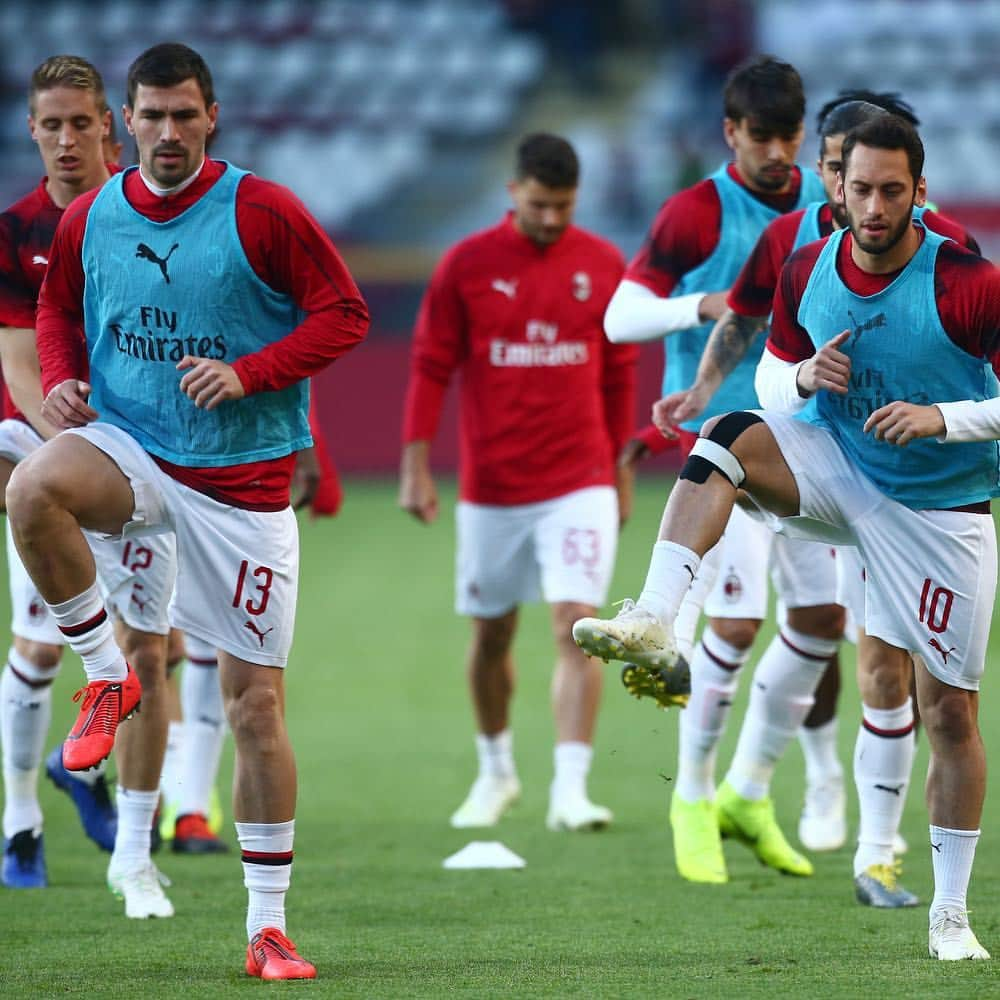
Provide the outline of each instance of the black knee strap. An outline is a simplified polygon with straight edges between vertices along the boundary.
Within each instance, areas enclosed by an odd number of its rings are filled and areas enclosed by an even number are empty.
[[[762,421],[758,415],[744,411],[736,411],[725,415],[717,421],[708,435],[697,440],[680,474],[680,478],[700,484],[704,483],[713,471],[722,475],[735,487],[739,488],[745,478],[745,470],[729,448],[741,433],[754,424]]]

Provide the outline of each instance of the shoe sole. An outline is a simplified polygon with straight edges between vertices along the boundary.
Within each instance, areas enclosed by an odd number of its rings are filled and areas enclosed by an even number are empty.
[[[659,650],[649,651],[631,649],[622,641],[587,626],[583,626],[578,622],[573,629],[573,639],[586,654],[602,659],[605,663],[611,660],[624,661],[649,668],[669,670],[680,657],[676,651]]]
[[[888,909],[895,909],[915,907],[920,905],[920,900],[915,897],[905,899],[907,900],[878,902],[875,897],[863,890],[859,889],[856,892],[856,899],[860,904],[871,908]]]
[[[621,674],[622,683],[630,695],[638,699],[647,698],[654,700],[663,709],[674,707],[684,708],[690,699],[691,687],[690,671],[687,662],[680,656],[674,666],[655,669],[651,669],[636,663],[627,663],[623,668]]]
[[[171,851],[180,854],[195,855],[218,854],[230,853],[229,846],[220,842],[181,840],[173,838]]]

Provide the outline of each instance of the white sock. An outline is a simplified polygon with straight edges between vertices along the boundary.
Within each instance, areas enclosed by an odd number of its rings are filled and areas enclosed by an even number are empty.
[[[593,750],[591,744],[575,741],[556,743],[554,751],[554,779],[551,794],[575,794],[586,795],[586,782],[593,756]]]
[[[236,822],[235,826],[242,853],[245,886],[248,890],[248,907],[246,925],[248,940],[266,927],[274,927],[284,933],[286,929],[285,914],[285,897],[289,888],[293,856],[294,820],[272,824]]]
[[[674,623],[674,638],[681,656],[690,663],[693,656],[696,627],[706,600],[714,585],[721,557],[722,546],[720,541],[702,557],[700,566],[692,583],[682,601]]]
[[[675,793],[688,802],[714,798],[716,753],[737,691],[739,672],[749,656],[749,650],[741,650],[720,638],[710,625],[706,625],[691,660],[691,698],[679,718],[679,747],[677,780]]]
[[[911,700],[908,696],[903,705],[894,709],[875,709],[863,704],[863,716],[856,743],[854,758],[854,775],[859,801],[859,822],[858,845],[854,860],[854,875],[858,875],[874,864],[893,864],[893,840],[898,831],[904,807],[915,751],[913,712]]]
[[[512,732],[508,729],[491,736],[480,733],[476,735],[476,745],[480,777],[512,777],[516,775],[512,747]]]
[[[68,645],[81,657],[88,680],[121,681],[128,675],[126,663],[115,641],[112,623],[95,582],[84,592],[62,603],[48,605],[55,620]]]
[[[47,670],[37,667],[11,647],[8,656],[8,662],[0,676],[0,745],[3,755],[4,801],[3,820],[3,835],[9,838],[26,829],[41,829],[42,813],[37,792],[38,775],[44,752],[44,744],[51,718],[51,685],[59,666]]]
[[[187,664],[181,683],[181,699],[184,718],[184,745],[182,753],[181,792],[179,803],[179,815],[197,813],[208,816],[211,794],[217,776],[226,730],[225,718],[216,660],[192,657]]]
[[[812,707],[815,691],[830,658],[836,650],[838,642],[805,635],[785,625],[770,643],[755,671],[749,704],[735,753],[726,780],[741,797],[754,800],[766,798],[776,765]]]
[[[160,781],[160,789],[166,805],[176,809],[179,803],[181,795],[181,774],[180,770],[183,746],[184,724],[178,720],[171,720],[168,725],[167,741]]]
[[[665,623],[672,624],[677,614],[684,596],[698,573],[701,559],[695,552],[681,545],[667,541],[657,541],[654,545],[645,584],[636,604],[649,611]]]
[[[153,818],[159,799],[159,789],[153,791],[126,789],[118,785],[116,803],[118,816],[117,831],[111,864],[120,871],[129,871],[150,863],[150,837]]]
[[[935,891],[930,911],[932,921],[936,913],[946,908],[965,912],[967,908],[967,893],[980,831],[946,829],[932,825],[929,827],[934,877]]]
[[[805,759],[807,784],[814,787],[833,781],[843,781],[843,769],[838,754],[838,718],[835,716],[827,722],[817,727],[799,727],[798,738]]]

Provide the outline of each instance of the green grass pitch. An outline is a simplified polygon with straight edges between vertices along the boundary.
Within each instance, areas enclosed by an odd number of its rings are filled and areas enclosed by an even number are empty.
[[[396,510],[394,484],[353,482],[338,520],[303,523],[303,565],[297,636],[288,673],[288,714],[299,767],[296,860],[288,909],[290,934],[320,971],[315,984],[266,985],[244,976],[244,892],[238,856],[192,858],[158,855],[178,914],[169,921],[126,921],[122,906],[104,887],[106,857],[82,837],[68,799],[42,779],[50,889],[35,892],[0,890],[0,997],[228,997],[289,988],[325,997],[980,997],[1000,995],[1000,963],[937,964],[926,956],[926,908],[884,913],[861,908],[853,900],[850,847],[816,858],[816,877],[797,881],[763,868],[740,845],[726,845],[732,881],[723,887],[695,887],[680,880],[674,869],[666,814],[676,755],[676,715],[627,698],[609,665],[590,788],[595,800],[614,808],[615,824],[603,834],[551,834],[543,826],[553,756],[548,687],[553,653],[545,608],[525,608],[517,644],[519,683],[514,712],[515,751],[524,788],[523,802],[493,831],[454,831],[446,823],[474,776],[473,729],[463,675],[468,626],[452,612],[452,489],[444,487],[446,517],[427,529]],[[974,927],[985,946],[1000,956],[1000,854],[996,782],[992,780],[970,899]],[[648,479],[641,483],[634,518],[623,534],[611,600],[634,594],[641,585],[667,484]],[[904,883],[927,900],[932,886],[921,787],[927,752],[923,737],[902,831],[911,843]],[[529,862],[522,872],[449,872],[440,862],[472,839],[500,839]],[[802,791],[802,754],[793,745],[774,785],[779,820],[794,835]],[[56,685],[52,742],[70,726],[80,667],[70,657]],[[859,714],[853,678],[853,651],[846,647],[841,736],[842,758],[848,768]],[[991,662],[982,705],[983,734],[991,751],[1000,716]],[[747,686],[746,680],[720,756],[720,776],[732,753]],[[224,759],[222,783],[231,776],[231,746]]]

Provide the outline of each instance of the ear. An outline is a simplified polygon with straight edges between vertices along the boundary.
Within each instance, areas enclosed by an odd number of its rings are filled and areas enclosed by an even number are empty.
[[[122,111],[125,127],[129,134],[134,135],[135,133],[133,125],[133,115],[131,110],[128,105],[122,105]]]
[[[845,203],[844,178],[843,173],[839,172],[834,195],[835,201],[839,204],[844,205]]]
[[[37,143],[39,141],[38,137],[36,124],[33,116],[29,113],[27,120],[31,137],[33,141]]]
[[[215,102],[207,108],[208,119],[207,133],[211,133],[216,129],[219,107],[218,102]]]
[[[112,112],[110,108],[108,108],[102,117],[102,129],[101,134],[103,139],[109,137],[111,132]]]
[[[916,186],[914,200],[914,205],[921,207],[925,205],[927,201],[927,189],[926,180],[922,175],[918,181]]]
[[[735,150],[735,136],[739,123],[731,118],[725,117],[723,121],[723,129],[724,139],[727,145],[731,150]]]

